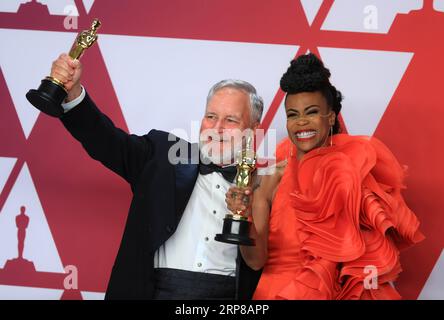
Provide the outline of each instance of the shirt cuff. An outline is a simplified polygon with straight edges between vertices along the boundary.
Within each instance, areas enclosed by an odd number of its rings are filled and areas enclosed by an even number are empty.
[[[70,110],[80,104],[83,100],[85,98],[86,92],[83,86],[81,86],[81,94],[75,99],[67,103],[63,103],[61,104],[63,109],[64,109],[64,113],[68,112]]]

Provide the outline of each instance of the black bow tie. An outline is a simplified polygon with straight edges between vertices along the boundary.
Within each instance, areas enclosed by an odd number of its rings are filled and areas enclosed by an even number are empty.
[[[216,165],[212,163],[208,164],[200,163],[199,168],[199,172],[204,175],[206,175],[215,172],[220,172],[225,179],[229,182],[232,183],[237,173],[237,169],[236,166],[231,166],[221,167]]]

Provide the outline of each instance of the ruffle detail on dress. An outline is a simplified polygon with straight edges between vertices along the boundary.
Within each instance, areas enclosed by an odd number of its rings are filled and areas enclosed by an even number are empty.
[[[340,134],[333,137],[334,146],[315,149],[305,155],[294,170],[297,181],[298,189],[291,192],[291,204],[301,226],[298,231],[303,262],[302,268],[296,272],[292,281],[279,292],[276,298],[293,299],[400,299],[400,296],[392,285],[401,271],[399,260],[399,251],[424,239],[419,229],[419,221],[412,211],[406,205],[401,194],[405,172],[389,149],[375,138]]]
[[[293,280],[278,293],[276,299],[294,300],[298,299],[307,300],[330,300],[335,298],[340,290],[337,280],[338,274],[337,276],[336,264],[324,259],[316,259],[305,264],[303,268],[299,269],[295,275]]]

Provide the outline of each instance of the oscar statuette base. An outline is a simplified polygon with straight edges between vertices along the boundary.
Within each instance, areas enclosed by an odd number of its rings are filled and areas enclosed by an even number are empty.
[[[26,96],[27,100],[35,107],[44,113],[53,117],[59,118],[63,115],[64,111],[63,107],[61,105],[65,99],[67,95],[66,90],[60,85],[50,79],[46,78],[41,81],[41,84],[37,90],[33,89],[29,90]]]
[[[223,228],[222,233],[216,235],[214,240],[221,242],[232,244],[248,246],[255,246],[255,241],[249,237],[249,233],[251,224],[252,223],[245,219],[233,219],[231,215],[227,215],[224,219]]]

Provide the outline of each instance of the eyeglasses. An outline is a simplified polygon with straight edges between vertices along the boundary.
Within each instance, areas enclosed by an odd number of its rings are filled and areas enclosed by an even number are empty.
[[[287,120],[292,120],[299,121],[303,119],[308,119],[306,120],[312,121],[317,120],[322,117],[328,117],[330,116],[332,111],[326,114],[321,114],[319,110],[311,110],[306,113],[300,114],[299,114],[293,111],[288,112],[287,115]]]

